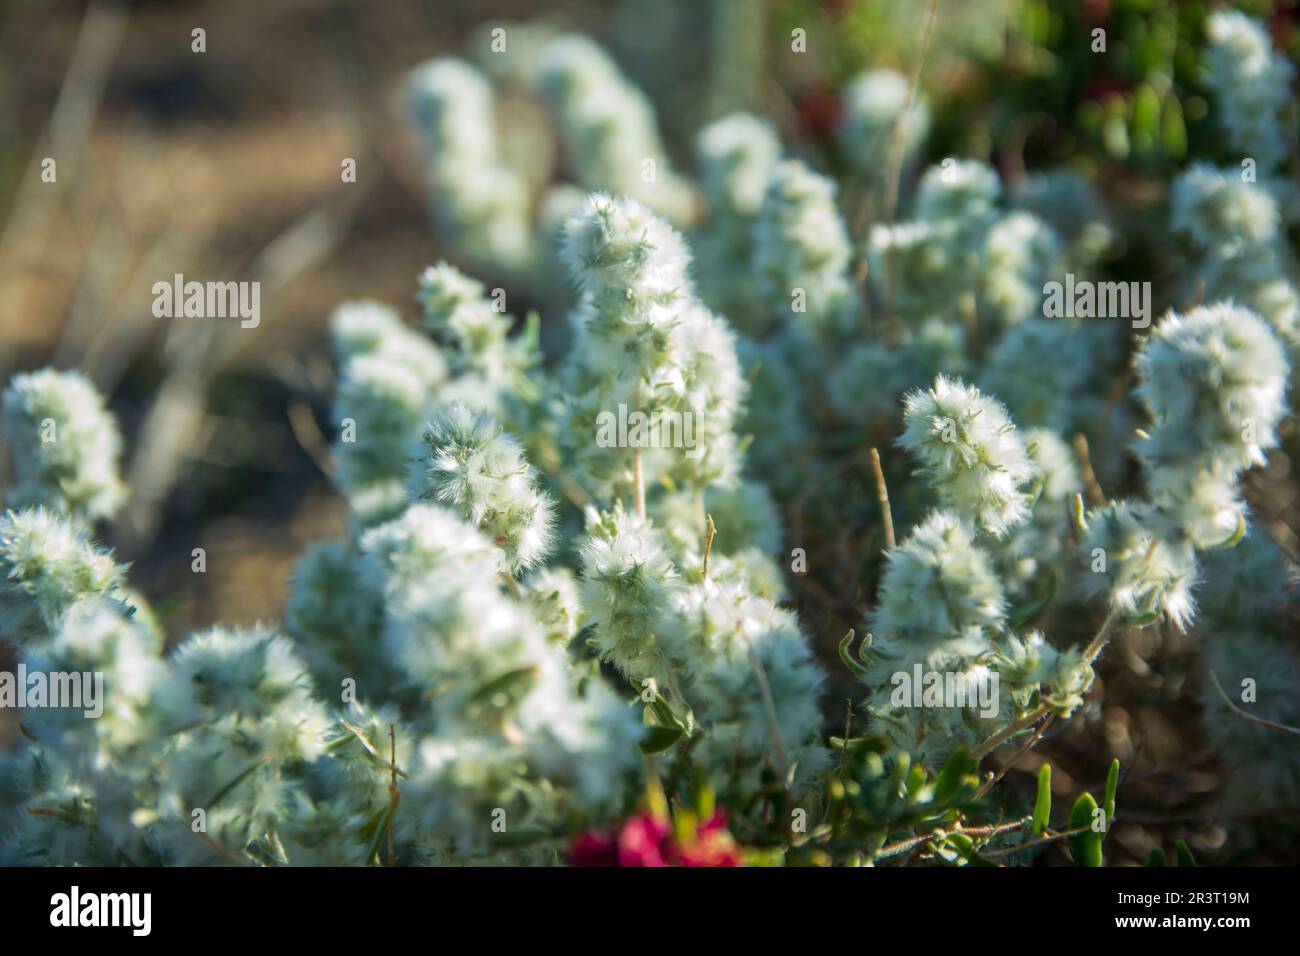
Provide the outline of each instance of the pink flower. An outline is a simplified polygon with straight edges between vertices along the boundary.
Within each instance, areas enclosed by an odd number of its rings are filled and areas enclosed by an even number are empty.
[[[618,849],[616,841],[606,836],[593,833],[586,833],[579,836],[571,845],[569,853],[571,863],[575,866],[584,867],[614,867],[618,865]]]
[[[618,835],[618,865],[622,867],[668,867],[666,856],[670,849],[667,825],[647,814],[631,818],[624,824]]]
[[[569,857],[574,866],[617,867],[736,867],[744,864],[741,850],[727,829],[725,815],[719,811],[684,841],[675,840],[668,823],[644,812],[625,821],[614,836],[598,832],[583,833],[571,845]]]
[[[708,821],[697,829],[694,840],[677,849],[677,864],[686,867],[738,867],[743,865],[743,858],[739,847],[726,828],[726,816],[720,810]]]

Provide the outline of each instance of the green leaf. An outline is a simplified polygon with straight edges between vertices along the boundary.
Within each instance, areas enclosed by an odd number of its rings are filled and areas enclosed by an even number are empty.
[[[1119,772],[1119,760],[1115,758],[1110,766],[1107,777],[1103,803],[1106,830],[1108,834],[1115,818],[1115,801]]]
[[[499,833],[494,834],[493,841],[499,845],[510,847],[516,847],[525,846],[549,839],[551,835],[547,830],[534,826],[524,826],[515,828],[509,828]]]
[[[391,803],[377,812],[362,830],[362,836],[369,838],[367,846],[367,853],[365,858],[370,865],[382,865],[381,851],[386,842],[388,825],[393,813],[393,808]]]
[[[1047,585],[1042,596],[1020,610],[1012,612],[1011,622],[1013,630],[1019,630],[1039,617],[1057,594],[1058,580],[1055,571],[1049,571]]]
[[[1133,138],[1140,152],[1148,152],[1154,145],[1157,137],[1161,106],[1161,101],[1159,96],[1150,84],[1144,83],[1138,87],[1132,101],[1132,126]]]
[[[1091,831],[1097,808],[1096,800],[1086,791],[1075,803],[1070,816],[1068,829],[1073,830],[1088,827],[1084,831],[1071,837],[1071,849],[1076,866],[1087,867],[1100,867],[1102,863],[1102,841],[1104,834]]]
[[[1148,867],[1166,867],[1168,863],[1167,857],[1162,848],[1158,846],[1153,846],[1149,853],[1145,865]]]
[[[847,668],[857,677],[865,682],[868,674],[867,669],[853,659],[849,652],[850,646],[855,636],[854,630],[850,629],[838,646],[839,656]]]
[[[1127,122],[1128,106],[1123,96],[1116,94],[1109,98],[1104,107],[1105,112],[1101,130],[1102,142],[1107,154],[1113,159],[1119,161],[1127,160],[1130,152],[1129,132]]]
[[[1194,867],[1198,866],[1185,840],[1180,837],[1175,843],[1176,858],[1178,867]]]
[[[955,833],[947,835],[944,842],[945,848],[949,848],[969,864],[973,866],[995,866],[992,862],[980,855],[977,851],[971,838],[965,834]],[[950,858],[950,854],[940,854],[946,857]]]
[[[925,785],[927,779],[927,775],[923,767],[919,764],[912,767],[909,773],[906,784],[906,796],[909,802],[914,801],[918,796]]]
[[[649,705],[651,711],[661,726],[674,728],[682,734],[686,734],[688,730],[687,723],[675,713],[662,696],[656,696],[654,702]]]
[[[532,666],[508,671],[488,681],[475,692],[471,699],[470,703],[478,703],[489,702],[499,693],[513,698],[515,691],[521,691],[534,680],[535,670]]]
[[[977,766],[977,761],[969,755],[964,748],[959,748],[950,755],[939,774],[934,791],[934,801],[939,804],[946,804],[951,802],[966,789],[973,793],[979,787],[979,781],[975,773]]]
[[[1074,497],[1072,512],[1073,520],[1078,531],[1083,532],[1087,532],[1088,526],[1082,493],[1076,493]]]
[[[1186,151],[1186,130],[1181,103],[1175,95],[1169,93],[1165,100],[1161,118],[1161,135],[1163,151],[1172,159],[1181,159]]]
[[[1133,616],[1126,620],[1125,624],[1130,627],[1139,628],[1143,628],[1152,624],[1160,619],[1160,613],[1153,611],[1142,614]]]
[[[1222,542],[1218,544],[1209,546],[1212,548],[1234,548],[1245,536],[1247,529],[1243,512],[1239,511],[1237,515],[1237,523],[1232,534]]]
[[[226,784],[210,799],[202,806],[206,809],[211,809],[254,772],[266,765],[267,761],[263,757],[246,768]]]
[[[1037,790],[1033,813],[1032,831],[1035,836],[1043,836],[1049,822],[1052,801],[1050,784],[1051,774],[1050,764],[1044,763],[1040,769],[1037,782]]]
[[[692,775],[690,786],[691,804],[694,808],[698,818],[705,821],[709,820],[714,816],[716,809],[716,794],[705,773],[702,768],[697,768]]]
[[[189,598],[178,597],[160,601],[154,608],[154,618],[160,625],[165,623],[176,613],[191,603]]]
[[[653,754],[661,752],[669,748],[685,735],[680,727],[658,726],[647,727],[647,733],[639,745],[640,750],[647,754]]]

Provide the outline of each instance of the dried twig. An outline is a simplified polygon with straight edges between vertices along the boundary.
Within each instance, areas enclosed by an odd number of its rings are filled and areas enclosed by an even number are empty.
[[[1072,438],[1072,445],[1079,464],[1081,476],[1090,506],[1095,507],[1100,507],[1106,503],[1106,497],[1099,483],[1091,461],[1089,445],[1086,436],[1081,433],[1076,433]]]
[[[702,576],[706,581],[708,577],[709,563],[713,542],[717,532],[716,526],[711,514],[706,514],[706,527],[702,568]]]
[[[1232,702],[1226,694],[1213,670],[1206,668],[1215,689],[1225,704],[1236,715],[1251,722],[1273,729],[1293,734],[1300,735],[1300,728],[1268,720],[1251,714]]]
[[[881,464],[880,454],[875,446],[870,449],[872,468],[877,492],[877,496],[881,510],[886,550],[892,550],[896,545],[892,516],[887,487]]]

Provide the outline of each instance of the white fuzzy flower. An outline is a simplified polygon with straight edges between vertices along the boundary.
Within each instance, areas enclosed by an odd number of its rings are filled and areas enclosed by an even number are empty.
[[[1002,191],[1000,181],[995,170],[987,164],[973,160],[950,160],[928,169],[919,182],[914,212],[919,219],[932,223],[952,223],[962,236],[971,237],[981,234],[991,222]]]
[[[1073,452],[1056,433],[1044,428],[1028,428],[1024,434],[1027,449],[1039,472],[1031,485],[1034,496],[1031,520],[1015,529],[1007,536],[990,545],[989,549],[1009,600],[1017,606],[1040,598],[1051,575],[1060,580],[1065,574],[1066,542],[1062,533],[1067,509],[1083,486]]]
[[[1028,706],[1034,693],[1059,716],[1068,718],[1083,702],[1083,696],[1091,687],[1095,678],[1093,669],[1076,647],[1063,652],[1046,642],[1041,632],[1034,631],[1021,637],[1013,637],[1003,643],[995,658],[995,666],[1000,679],[1022,708]]]
[[[367,531],[360,539],[361,550],[374,558],[386,580],[386,594],[390,600],[411,589],[417,589],[434,574],[468,584],[493,580],[499,567],[498,552],[479,531],[444,508],[432,505],[416,504],[406,509],[400,517]]]
[[[80,373],[46,370],[14,376],[3,396],[4,433],[16,479],[8,497],[10,506],[44,505],[84,522],[112,516],[126,496],[118,473],[122,441],[115,419],[106,411],[102,397]]]
[[[0,520],[0,619],[6,633],[26,639],[39,640],[49,635],[62,614],[77,601],[92,596],[113,597],[119,593],[125,569],[114,561],[111,552],[95,547],[82,527],[43,508],[7,512]]]
[[[417,297],[423,308],[426,329],[447,347],[451,362],[460,379],[452,384],[452,389],[460,392],[467,380],[476,380],[493,393],[488,403],[474,403],[492,410],[501,407],[505,399],[517,399],[526,404],[535,398],[536,387],[528,377],[540,361],[534,330],[526,329],[524,335],[509,337],[515,319],[503,310],[504,299],[485,297],[483,285],[446,262],[426,269],[420,276]]]
[[[1276,201],[1262,185],[1243,181],[1239,170],[1214,168],[1197,162],[1175,180],[1171,189],[1172,224],[1175,231],[1187,236],[1197,251],[1223,257],[1233,257],[1268,244],[1278,236],[1280,215]]]
[[[528,759],[540,776],[557,785],[572,787],[577,804],[591,810],[607,810],[615,808],[642,761],[637,745],[646,733],[641,714],[642,708],[618,696],[601,680],[587,680],[581,696],[575,694],[569,674],[561,673],[549,680],[539,680],[519,708],[519,727],[526,740]]]
[[[875,69],[858,74],[844,89],[844,111],[839,130],[839,138],[853,166],[860,172],[880,180],[889,164],[894,126],[909,101],[908,81],[901,73],[887,69]],[[918,95],[912,102],[901,131],[904,156],[914,153],[928,131],[930,119],[927,106]]]
[[[882,300],[892,296],[894,311],[903,318],[914,321],[950,312],[962,297],[971,291],[975,284],[978,246],[976,240],[964,241],[951,222],[912,221],[892,225],[874,224],[868,234],[866,252],[869,268],[868,277],[874,291]]]
[[[709,581],[694,586],[680,599],[680,612],[687,618],[697,644],[690,695],[707,727],[697,751],[713,782],[725,792],[751,797],[759,791],[764,767],[776,767],[776,747],[780,746],[797,789],[809,786],[828,765],[830,755],[821,744],[821,715],[818,703],[824,681],[795,615],[747,592],[743,585]]]
[[[634,199],[615,199],[604,193],[592,193],[566,225],[564,243],[566,262],[582,290],[592,297],[598,308],[612,310],[621,299],[636,307],[658,303],[672,303],[691,293],[687,274],[688,254],[680,234]]]
[[[565,645],[580,631],[581,607],[577,579],[571,571],[563,567],[542,569],[531,575],[522,586],[523,597],[548,639],[554,643]]]
[[[1060,242],[1053,229],[1042,220],[1028,212],[1012,212],[995,221],[984,237],[978,298],[982,316],[1003,327],[1024,321],[1041,312],[1042,291],[1046,283],[1059,272],[1064,253]]]
[[[1034,474],[1034,467],[1002,404],[959,381],[940,375],[930,390],[909,392],[904,403],[905,430],[897,443],[915,456],[943,503],[993,536],[1001,536],[1028,517],[1023,487]]]
[[[780,157],[781,145],[771,124],[748,113],[734,113],[715,121],[701,130],[696,139],[696,147],[704,192],[711,203],[711,215],[749,219],[758,213],[773,169]]]
[[[781,152],[780,142],[770,124],[747,113],[732,113],[702,129],[695,141],[704,194],[709,206],[709,218],[693,238],[697,278],[706,302],[722,311],[744,331],[764,325],[753,318],[762,311],[748,273],[754,245],[753,222],[760,209],[770,179]]]
[[[648,98],[628,81],[601,48],[584,36],[568,33],[551,42],[539,54],[536,82],[556,121],[574,179],[585,188],[630,196],[648,205],[675,222],[684,222],[692,215],[693,197],[689,185],[673,171],[660,138],[653,107]],[[652,176],[645,175],[648,163],[652,164]]]
[[[29,661],[29,669],[40,669],[50,673],[95,674],[102,675],[102,692],[96,703],[102,711],[95,719],[87,720],[84,715],[91,707],[62,707],[32,710],[24,716],[27,725],[47,748],[46,760],[56,760],[66,769],[89,778],[106,771],[132,775],[139,782],[153,753],[149,752],[168,728],[163,726],[163,711],[154,705],[172,680],[151,635],[135,621],[121,603],[93,596],[73,604],[61,618],[51,640],[41,651],[39,663]]]
[[[530,200],[527,185],[519,174],[499,160],[496,132],[494,95],[486,78],[470,64],[455,58],[430,59],[412,72],[407,85],[407,107],[411,122],[420,137],[436,227],[475,260],[510,269],[523,268],[531,256]]]
[[[161,827],[159,834],[167,862],[183,864],[214,863],[223,857],[211,844],[219,844],[227,857],[250,853],[252,859],[274,859],[276,850],[266,842],[294,801],[300,766],[324,756],[330,720],[313,692],[311,680],[288,640],[267,629],[230,630],[218,627],[190,636],[175,652],[171,661],[173,687],[166,708],[174,727],[187,728],[176,734],[162,757],[159,773]],[[196,841],[190,829],[195,809],[202,809],[210,842]]]
[[[383,612],[378,571],[367,557],[342,541],[313,543],[297,561],[285,613],[286,632],[297,641],[324,686],[336,686],[346,677],[363,680],[379,672],[374,667]]]
[[[1041,218],[1067,243],[1070,259],[1084,265],[1093,265],[1107,252],[1115,238],[1114,231],[1107,222],[1101,200],[1093,186],[1079,174],[1063,168],[1029,173],[1012,189],[1012,198],[1015,204]]]
[[[752,267],[757,290],[773,321],[782,324],[805,324],[814,335],[827,337],[852,325],[856,304],[849,272],[851,249],[844,224],[836,206],[835,183],[796,160],[787,160],[776,165],[755,224]]]
[[[1300,576],[1295,565],[1258,525],[1252,527],[1235,547],[1209,550],[1202,557],[1203,571],[1197,593],[1199,609],[1197,630],[1207,640],[1217,640],[1219,630],[1252,630],[1262,634],[1284,629],[1285,617],[1300,591]]]
[[[1193,544],[1169,517],[1148,505],[1134,505],[1121,501],[1109,504],[1087,515],[1088,529],[1080,543],[1081,559],[1089,569],[1083,581],[1088,592],[1107,596],[1112,608],[1130,618],[1163,617],[1182,630],[1192,621],[1195,609],[1193,591],[1197,578],[1197,562]]]
[[[673,618],[672,598],[681,585],[678,574],[667,554],[657,532],[641,519],[616,507],[612,513],[588,513],[588,537],[580,552],[582,575],[580,590],[585,621],[595,626],[590,640],[604,658],[613,662],[625,675],[635,680],[655,679],[661,689],[670,687],[670,673],[686,660],[678,624]]]
[[[494,419],[484,412],[474,413],[464,404],[454,403],[426,424],[423,435],[427,458],[421,461],[412,475],[412,490],[418,497],[431,498],[456,509],[503,551],[503,568],[514,574],[532,567],[543,559],[552,545],[553,501],[538,489],[537,479],[517,440],[502,431]]]
[[[1218,102],[1218,118],[1233,149],[1256,159],[1265,171],[1279,166],[1287,155],[1288,132],[1282,118],[1293,100],[1291,85],[1295,73],[1293,64],[1280,53],[1274,52],[1266,25],[1238,11],[1216,11],[1207,18],[1209,84]]]
[[[1096,387],[1097,378],[1104,371],[1110,329],[1095,324],[1077,323],[1061,319],[1030,318],[1008,329],[993,346],[980,380],[981,389],[998,396],[1021,426],[1041,425],[1067,434],[1080,429],[1098,417],[1103,409],[1104,397]],[[1054,370],[1051,376],[1041,374],[1046,367]]]
[[[895,659],[922,660],[935,656],[973,656],[988,648],[991,637],[1002,629],[1005,606],[1003,593],[986,552],[974,543],[970,532],[956,515],[935,511],[890,553],[880,587],[879,603],[871,625],[880,651]]]
[[[405,486],[412,442],[416,439],[430,407],[446,380],[447,365],[436,345],[403,324],[394,311],[371,301],[339,305],[331,319],[331,332],[341,365],[331,416],[339,433],[332,448],[339,465],[334,479],[346,496],[356,521],[364,528],[397,515],[406,504]]]
[[[1282,347],[1266,323],[1250,311],[1226,302],[1194,309],[1185,316],[1172,312],[1154,329],[1135,360],[1142,380],[1136,391],[1153,420],[1149,438],[1138,445],[1138,453],[1154,480],[1159,480],[1161,470],[1219,465],[1226,470],[1247,468],[1264,462],[1264,452],[1277,444],[1276,428],[1283,414],[1289,367]]]

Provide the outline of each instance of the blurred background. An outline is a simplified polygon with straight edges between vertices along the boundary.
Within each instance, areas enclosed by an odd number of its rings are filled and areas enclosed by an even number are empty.
[[[344,533],[347,510],[326,476],[333,371],[324,330],[331,310],[342,299],[375,298],[414,315],[415,279],[422,267],[457,254],[434,240],[419,160],[401,111],[401,87],[410,69],[432,56],[471,56],[488,28],[505,23],[582,31],[603,44],[655,103],[668,152],[682,170],[693,172],[691,138],[703,123],[736,109],[752,109],[775,122],[789,151],[834,172],[845,170],[833,138],[844,83],[867,66],[914,69],[929,5],[925,0],[468,0],[409,2],[327,0],[2,0],[0,10],[0,359],[4,376],[46,365],[83,370],[107,396],[125,431],[131,502],[104,537],[132,567],[132,580],[160,610],[171,640],[218,620],[234,625],[280,618],[294,561],[308,542]],[[1092,177],[1117,210],[1128,246],[1112,266],[1117,277],[1152,275],[1146,239],[1161,240],[1163,185],[1190,155],[1213,156],[1216,146],[1196,71],[1207,3],[1151,0],[941,0],[920,83],[934,118],[922,158],[987,157],[1010,182],[1026,170],[1066,164]],[[1141,704],[1111,706],[1045,746],[1064,789],[1101,788],[1093,773],[1118,755],[1131,775],[1119,862],[1142,859],[1152,843],[1183,836],[1216,862],[1299,862],[1294,819],[1282,839],[1231,841],[1211,809],[1222,771],[1188,728],[1197,717],[1182,691],[1195,649],[1174,640],[1120,649],[1138,659],[1159,652],[1160,688],[1142,684],[1145,664],[1115,676],[1142,688]],[[261,326],[154,317],[151,286],[178,273],[189,279],[261,281]],[[525,151],[531,175],[553,176],[565,166],[537,101],[515,88],[503,94],[498,117],[505,149]],[[1255,482],[1251,501],[1289,555],[1298,545],[1297,486],[1283,454]],[[812,576],[798,595],[799,610],[830,663],[841,631],[833,598],[844,582]],[[1300,6],[1287,0],[1233,4],[1268,21],[1280,48],[1300,54]],[[479,277],[506,286],[516,316],[534,307],[554,323],[555,302],[501,277]],[[1108,30],[1108,56],[1090,56],[1087,38],[1097,25]],[[809,55],[789,55],[793,29],[807,30]],[[1013,776],[1030,789],[1041,752]],[[206,549],[207,573],[191,573],[192,549]],[[41,161],[57,160],[57,182],[42,182]],[[356,160],[357,182],[342,182],[340,163]],[[204,30],[205,52],[192,51],[194,29]]]

